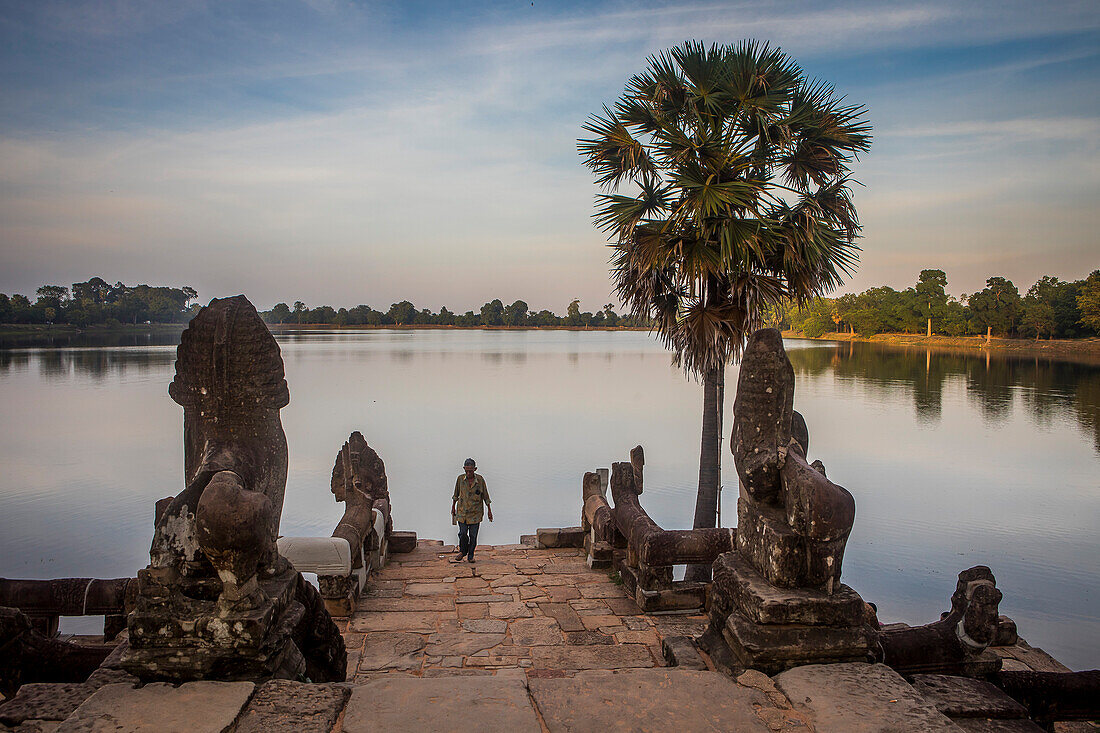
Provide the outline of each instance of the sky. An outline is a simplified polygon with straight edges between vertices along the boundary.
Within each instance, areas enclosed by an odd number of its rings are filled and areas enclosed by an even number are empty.
[[[589,311],[612,301],[605,237],[591,224],[597,187],[575,148],[585,119],[616,99],[650,55],[693,38],[712,44],[766,39],[797,60],[809,76],[832,82],[849,103],[863,104],[874,130],[872,149],[854,166],[855,202],[864,226],[860,268],[839,292],[910,286],[925,267],[945,270],[950,294],[973,293],[993,274],[1010,278],[1023,292],[1043,274],[1079,280],[1100,264],[1100,2],[922,0],[918,2],[408,2],[175,0],[167,3],[132,0],[0,1],[0,292],[32,294],[43,283],[68,285],[98,275],[111,282],[195,287],[201,300],[244,292],[260,309],[280,302],[385,308],[399,300],[464,312],[494,298],[562,312],[574,297]]]

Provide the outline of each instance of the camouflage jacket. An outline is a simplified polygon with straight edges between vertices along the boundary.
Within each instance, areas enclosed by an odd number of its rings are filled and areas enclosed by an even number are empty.
[[[467,481],[464,473],[456,478],[453,500],[457,502],[455,509],[457,520],[466,524],[481,523],[483,516],[483,506],[490,504],[491,500],[483,477],[475,473],[472,487]]]

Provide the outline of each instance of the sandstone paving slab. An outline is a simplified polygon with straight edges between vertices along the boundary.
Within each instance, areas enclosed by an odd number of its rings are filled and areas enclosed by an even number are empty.
[[[595,644],[608,645],[616,643],[613,636],[596,631],[572,631],[568,632],[564,632],[566,643],[572,645],[590,645]]]
[[[430,636],[424,653],[434,656],[472,655],[496,646],[505,640],[505,633],[473,633],[462,631],[453,633],[435,633]]]
[[[538,608],[543,615],[553,618],[558,622],[560,628],[565,632],[580,631],[586,630],[582,622],[580,617],[573,608],[566,603],[539,603]]]
[[[607,583],[590,583],[578,586],[578,590],[582,598],[593,599],[622,599],[626,597],[622,588],[613,584]]]
[[[595,630],[602,629],[606,627],[617,627],[621,629],[622,625],[619,620],[619,617],[612,615],[589,615],[581,614],[580,618],[585,629],[590,630]]]
[[[804,712],[818,733],[891,733],[899,731],[910,733],[959,733],[959,728],[913,689],[898,673],[883,664],[842,663],[836,664],[802,666],[780,673],[774,677],[775,684],[789,699],[796,709]]]
[[[488,615],[488,603],[471,603],[469,604],[461,604],[457,606],[457,617],[462,620],[471,619],[485,619]]]
[[[436,562],[421,566],[390,566],[382,570],[383,578],[389,580],[422,580],[426,579],[441,580],[446,577],[467,577],[473,575],[473,571],[468,564],[452,564]]]
[[[605,602],[612,612],[620,616],[639,616],[643,614],[642,610],[633,599],[623,597],[621,589],[618,597],[610,597],[605,599]]]
[[[520,659],[518,656],[508,655],[494,655],[485,656],[471,656],[465,658],[464,663],[465,667],[470,668],[480,668],[497,669],[509,667],[517,667]]]
[[[542,568],[542,572],[546,574],[557,574],[580,575],[588,578],[594,574],[592,570],[583,562],[551,562]],[[598,579],[602,575],[597,573],[595,575]]]
[[[516,574],[509,574],[493,580],[488,583],[495,589],[501,587],[512,587],[532,584],[532,579],[528,576]]]
[[[558,586],[563,586],[574,587],[583,582],[591,582],[592,578],[581,578],[571,575],[565,575],[543,574],[540,570],[536,572],[531,570],[533,582],[540,587],[547,588]]]
[[[930,702],[941,712],[951,718],[997,718],[1002,719],[1023,718],[1028,715],[1025,707],[995,686],[983,680],[947,675],[920,674],[912,677],[912,686],[920,695]]]
[[[516,645],[527,646],[561,645],[564,641],[558,623],[552,618],[539,617],[518,619],[510,622],[509,629],[513,641]]]
[[[377,679],[355,688],[344,714],[343,729],[345,733],[372,733],[378,731],[452,731],[465,733],[472,729],[513,733],[541,733],[541,728],[523,682],[519,679],[493,676],[448,676],[439,678]]]
[[[0,723],[11,725],[18,725],[28,720],[44,720],[61,721],[70,715],[75,709],[95,692],[97,688],[85,683],[28,683],[22,685],[14,696],[0,705]]]
[[[59,733],[88,733],[106,731],[117,733],[220,733],[230,729],[254,691],[255,685],[250,682],[225,682],[195,681],[175,687],[166,683],[152,683],[138,689],[124,683],[105,685],[83,703],[56,728]]]
[[[498,602],[509,602],[513,601],[512,595],[495,593],[463,594],[458,596],[455,600],[457,604],[483,603]]]
[[[612,645],[589,645],[537,646],[531,648],[531,656],[534,667],[544,669],[595,670],[604,670],[628,668],[643,668],[657,666],[648,646],[642,645]]]
[[[563,585],[561,586],[549,586],[542,589],[551,601],[556,602],[567,602],[567,601],[580,598],[580,594],[578,588],[571,586]]]
[[[460,668],[430,668],[424,670],[421,678],[460,677],[481,676],[485,677],[494,675],[494,669]]]
[[[1040,733],[1044,729],[1028,719],[955,719],[955,723],[959,728],[967,733]],[[1063,733],[1065,724],[1055,726],[1056,733]]]
[[[389,598],[368,598],[359,600],[356,608],[357,612],[387,612],[391,611],[406,612],[428,612],[455,611],[454,599],[450,597],[415,597],[401,596]]]
[[[353,616],[350,625],[351,630],[358,632],[389,631],[406,631],[429,632],[434,631],[443,612],[369,612]]]
[[[352,692],[346,685],[301,683],[285,680],[271,680],[261,685],[246,707],[240,721],[235,729],[235,733],[329,733],[332,729]]]
[[[572,678],[553,679],[532,676],[528,683],[531,694],[550,733],[569,733],[585,731],[728,731],[764,733],[771,730],[756,712],[756,706],[767,706],[766,701],[759,692],[742,687],[719,673],[686,670],[661,669],[657,670],[596,671],[580,672]]]
[[[582,598],[568,601],[569,605],[583,615],[582,611],[594,611],[599,614],[607,614],[610,610],[606,603],[602,600]]]
[[[422,664],[422,651],[426,645],[422,634],[407,632],[380,632],[368,634],[359,658],[358,667],[359,671],[392,670],[418,670]]]
[[[510,602],[492,603],[489,604],[489,615],[494,618],[503,618],[508,619],[534,616],[532,612],[523,602],[508,601]]]
[[[525,601],[534,599],[543,600],[554,600],[545,591],[537,586],[531,585],[527,585],[518,587],[520,599]]]
[[[508,621],[504,619],[486,619],[470,619],[461,621],[461,628],[467,631],[475,633],[504,634],[508,628]]]
[[[453,595],[455,588],[454,583],[441,582],[429,583],[409,582],[404,589],[405,595],[416,596]]]
[[[660,641],[656,633],[653,630],[648,629],[644,630],[636,630],[616,631],[613,635],[615,642],[620,644],[637,643],[651,645],[658,645]]]

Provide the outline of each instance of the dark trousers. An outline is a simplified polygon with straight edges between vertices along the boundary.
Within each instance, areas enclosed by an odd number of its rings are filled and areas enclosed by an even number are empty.
[[[472,560],[476,546],[479,527],[479,523],[469,523],[459,522],[459,547],[458,552],[459,556],[465,556]]]

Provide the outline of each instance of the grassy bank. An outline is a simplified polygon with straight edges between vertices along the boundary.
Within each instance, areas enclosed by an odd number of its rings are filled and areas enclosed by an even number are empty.
[[[988,340],[980,336],[958,337],[893,333],[877,334],[867,337],[846,333],[828,333],[812,340],[844,342],[862,342],[889,345],[975,352],[987,351],[1026,356],[1046,356],[1052,358],[1084,358],[1090,361],[1100,360],[1100,338],[1070,340],[1066,339],[1046,340],[995,338]],[[783,336],[790,338],[808,338],[804,334],[794,331],[784,331]]]

